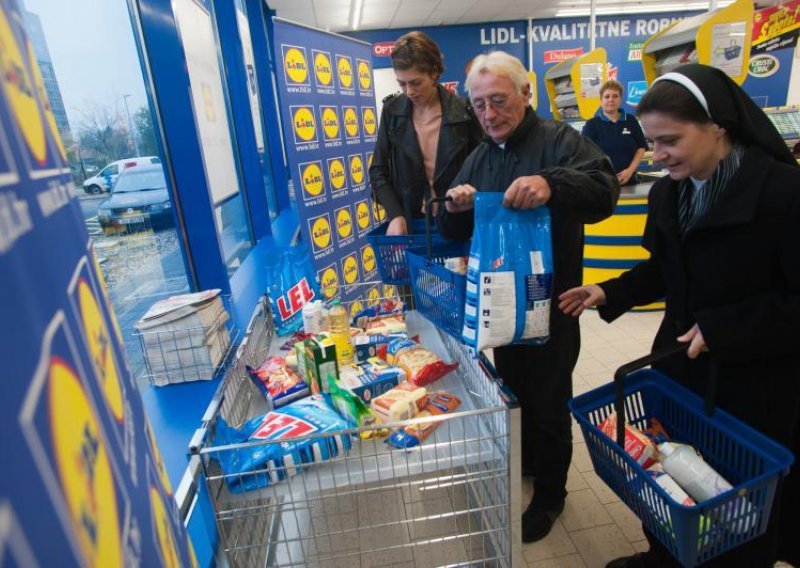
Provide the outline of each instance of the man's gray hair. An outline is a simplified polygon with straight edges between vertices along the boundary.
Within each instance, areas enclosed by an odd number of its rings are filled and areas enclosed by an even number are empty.
[[[501,51],[494,51],[487,54],[477,56],[473,61],[470,71],[466,79],[465,85],[468,92],[470,91],[473,83],[482,73],[491,73],[495,75],[506,77],[516,85],[518,93],[522,93],[525,86],[529,84],[527,71],[520,60],[509,54]]]

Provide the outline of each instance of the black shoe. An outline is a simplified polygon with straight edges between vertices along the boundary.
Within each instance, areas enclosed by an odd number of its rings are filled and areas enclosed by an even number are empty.
[[[641,552],[630,556],[617,558],[606,564],[606,568],[645,568],[654,564],[648,562],[648,552]]]
[[[549,509],[534,507],[532,503],[522,515],[522,541],[525,543],[531,543],[539,541],[549,534],[555,521],[564,509],[564,501],[562,501],[554,507]]]

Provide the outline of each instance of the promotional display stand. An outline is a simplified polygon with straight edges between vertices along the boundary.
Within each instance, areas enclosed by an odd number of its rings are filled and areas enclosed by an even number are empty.
[[[605,48],[596,48],[588,53],[568,59],[556,65],[547,71],[545,75],[545,83],[554,119],[567,121],[580,119],[587,120],[593,117],[600,105],[600,88],[607,79],[607,56]]]

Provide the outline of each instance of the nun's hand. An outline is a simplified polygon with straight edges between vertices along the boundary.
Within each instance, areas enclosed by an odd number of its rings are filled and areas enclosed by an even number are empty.
[[[552,193],[548,182],[544,177],[537,175],[519,177],[513,181],[504,194],[503,205],[508,208],[517,209],[532,209],[546,204],[549,200]]]
[[[472,186],[468,184],[462,184],[449,189],[445,196],[453,199],[444,203],[449,213],[458,213],[470,210],[474,207],[474,197],[477,190]]]
[[[405,218],[401,215],[392,219],[387,228],[386,233],[387,236],[404,235],[408,234],[407,222]]]
[[[709,350],[698,324],[695,324],[688,332],[677,338],[677,341],[684,343],[689,343],[687,354],[690,359],[695,359],[703,352],[708,352]]]
[[[567,315],[578,317],[585,309],[606,303],[606,295],[602,288],[595,284],[591,284],[585,286],[577,287],[566,291],[559,296],[559,308]]]

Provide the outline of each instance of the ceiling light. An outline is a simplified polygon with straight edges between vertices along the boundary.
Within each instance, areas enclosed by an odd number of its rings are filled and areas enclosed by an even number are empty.
[[[613,6],[604,6],[600,7],[595,10],[595,15],[613,15],[632,14],[653,13],[671,11],[686,11],[709,10],[709,2],[689,2],[682,3],[640,4],[636,6],[632,6],[628,4]],[[590,11],[588,7],[585,8],[568,8],[557,10],[554,17],[578,17],[590,15]],[[723,0],[717,3],[718,8],[725,7],[733,3],[732,0]]]
[[[351,24],[351,30],[357,30],[360,24],[363,6],[363,0],[354,0],[354,4],[352,13]]]

